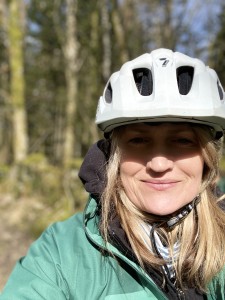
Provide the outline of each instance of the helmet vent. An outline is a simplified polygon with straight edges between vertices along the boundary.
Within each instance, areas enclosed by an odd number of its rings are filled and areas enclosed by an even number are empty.
[[[153,86],[152,73],[150,69],[144,68],[137,68],[139,69],[134,69],[133,72],[134,80],[139,93],[143,96],[148,96],[152,94],[153,90]]]
[[[112,101],[112,90],[111,83],[109,82],[107,87],[105,91],[105,99],[106,103],[111,103]]]
[[[218,80],[217,82],[217,86],[219,94],[219,95],[221,102],[224,98],[224,93],[222,88]]]
[[[194,72],[194,68],[189,66],[182,66],[178,68],[177,69],[177,81],[179,92],[182,95],[187,95],[189,92],[191,88],[193,79]]]

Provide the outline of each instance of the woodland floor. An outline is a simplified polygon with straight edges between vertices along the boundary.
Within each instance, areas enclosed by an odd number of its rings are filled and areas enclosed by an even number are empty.
[[[0,229],[0,291],[1,291],[6,282],[8,277],[12,270],[16,262],[21,256],[25,255],[28,248],[32,241],[32,239],[29,235],[28,231],[21,224],[21,220],[22,220],[26,210],[24,207],[24,203],[27,200],[22,200],[17,203],[12,203],[10,196],[6,196],[0,199],[0,223],[1,221]]]

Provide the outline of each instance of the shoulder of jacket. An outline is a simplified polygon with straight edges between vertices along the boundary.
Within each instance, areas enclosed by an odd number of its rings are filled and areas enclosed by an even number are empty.
[[[50,235],[54,237],[54,238],[58,238],[67,240],[72,236],[76,235],[76,232],[80,230],[81,228],[83,232],[83,213],[79,213],[72,216],[65,220],[56,222],[50,225],[43,233],[43,235]]]
[[[225,265],[222,270],[213,278],[208,287],[209,287],[210,295],[209,294],[209,299],[218,299],[225,300]],[[211,296],[214,298],[210,298]]]

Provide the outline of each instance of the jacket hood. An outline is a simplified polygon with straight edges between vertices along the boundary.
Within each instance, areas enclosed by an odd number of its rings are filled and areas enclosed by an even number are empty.
[[[90,147],[86,155],[79,171],[78,175],[83,184],[86,191],[99,199],[106,185],[106,167],[110,152],[110,142],[104,139],[103,138]]]

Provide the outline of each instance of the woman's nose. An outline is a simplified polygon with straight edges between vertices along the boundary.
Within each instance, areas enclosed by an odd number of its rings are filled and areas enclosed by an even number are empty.
[[[152,157],[147,163],[147,168],[150,169],[155,172],[164,172],[172,169],[173,167],[173,161],[167,157],[165,156],[154,156],[156,157]]]

